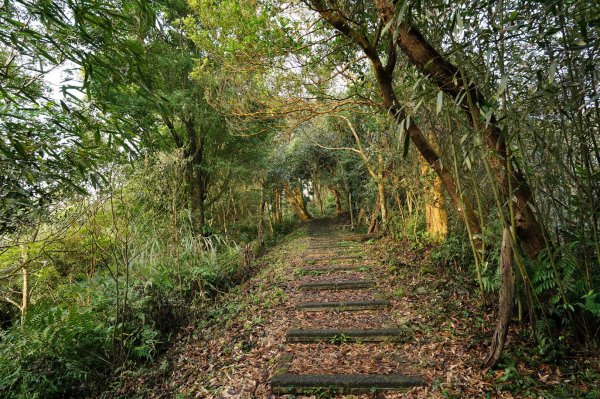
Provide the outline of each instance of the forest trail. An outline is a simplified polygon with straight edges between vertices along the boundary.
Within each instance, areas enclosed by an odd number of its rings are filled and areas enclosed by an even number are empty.
[[[321,220],[315,220],[308,225],[308,247],[304,252],[305,266],[297,271],[290,298],[294,308],[291,325],[286,334],[286,349],[271,380],[272,392],[278,394],[313,394],[326,392],[343,393],[371,393],[424,385],[424,380],[408,367],[399,345],[407,339],[407,330],[394,323],[389,313],[390,302],[380,287],[384,285],[380,275],[372,270],[379,265],[374,262],[336,226]],[[358,357],[353,353],[356,347],[361,352],[368,352]],[[324,363],[322,356],[330,361]]]
[[[325,399],[600,398],[600,0],[558,1],[492,1],[304,0],[300,1],[180,0],[138,1],[92,0],[12,0],[0,5],[0,399],[51,398],[154,399],[300,398]]]

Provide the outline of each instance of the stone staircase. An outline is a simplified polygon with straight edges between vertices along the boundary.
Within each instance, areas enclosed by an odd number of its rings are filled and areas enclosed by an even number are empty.
[[[323,392],[343,394],[371,393],[390,390],[400,390],[425,384],[420,376],[395,370],[383,373],[349,373],[343,371],[354,368],[343,359],[349,345],[394,345],[393,351],[400,353],[401,345],[409,339],[402,328],[394,326],[386,310],[389,303],[378,289],[378,282],[370,272],[378,265],[367,265],[368,258],[359,252],[361,246],[350,241],[336,225],[317,220],[309,223],[309,245],[304,258],[305,264],[301,269],[296,271],[297,283],[291,296],[295,302],[293,308],[297,312],[314,312],[315,317],[303,317],[304,325],[293,326],[286,334],[286,354],[281,357],[271,381],[271,389],[274,394],[312,395]],[[311,345],[319,345],[317,351],[324,346],[338,348],[335,359],[340,358],[339,372],[329,369],[321,373],[294,371],[294,354],[303,353],[309,350]],[[380,325],[361,326],[348,315],[361,315],[365,320],[376,311]],[[318,320],[335,320],[336,328],[319,325]],[[373,349],[389,355],[389,346]],[[315,358],[312,370],[319,369],[319,359]]]

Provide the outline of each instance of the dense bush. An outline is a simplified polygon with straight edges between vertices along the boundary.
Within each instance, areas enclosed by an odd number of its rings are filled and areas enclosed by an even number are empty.
[[[446,237],[444,241],[432,249],[429,256],[430,262],[446,267],[451,267],[465,269],[473,264],[473,253],[467,238],[461,235],[452,234]]]
[[[6,398],[24,398],[80,397],[92,392],[96,385],[105,378],[111,367],[111,357],[110,353],[112,328],[103,321],[101,316],[93,312],[91,308],[82,308],[78,306],[60,305],[62,306],[37,306],[32,308],[27,317],[23,326],[16,326],[0,333],[0,395]]]

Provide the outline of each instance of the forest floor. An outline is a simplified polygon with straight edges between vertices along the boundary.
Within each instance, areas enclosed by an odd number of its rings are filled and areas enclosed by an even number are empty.
[[[256,262],[257,274],[245,283],[223,295],[207,309],[202,318],[180,332],[172,345],[155,366],[122,377],[119,388],[109,396],[124,398],[328,398],[543,398],[600,397],[600,367],[598,359],[580,358],[572,354],[559,363],[545,363],[533,353],[529,339],[512,331],[507,347],[511,349],[496,369],[484,370],[480,368],[494,324],[489,310],[481,308],[472,276],[464,270],[431,266],[421,254],[404,245],[385,240],[352,243],[352,253],[360,255],[363,259],[337,259],[338,265],[360,265],[359,270],[334,272],[324,277],[320,274],[300,273],[301,268],[320,266],[320,260],[313,260],[308,250],[311,240],[304,226]],[[270,383],[279,366],[280,359],[287,354],[294,358],[287,366],[289,373],[351,374],[355,373],[380,374],[399,373],[423,377],[424,385],[394,392],[348,395],[342,396],[319,392],[307,396],[273,395]],[[352,300],[383,299],[391,303],[386,309],[352,312],[304,312],[294,307],[301,302],[327,300],[331,301],[347,299],[341,291],[327,293],[298,290],[298,284],[328,280],[340,280],[342,274],[357,279],[374,279],[377,283],[377,292],[368,289],[352,292]],[[393,326],[402,329],[404,339],[396,343],[350,343],[343,338],[315,344],[286,344],[286,334],[290,328],[309,328],[357,327],[362,328]],[[343,229],[340,224],[330,228]]]

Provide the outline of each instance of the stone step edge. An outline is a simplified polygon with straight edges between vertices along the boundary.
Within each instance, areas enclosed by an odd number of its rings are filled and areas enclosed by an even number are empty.
[[[310,291],[319,290],[335,290],[356,289],[360,289],[371,288],[375,287],[376,283],[374,280],[348,280],[346,281],[340,281],[318,282],[306,283],[299,285],[299,289],[305,291],[312,290]]]
[[[343,243],[336,243],[334,242],[329,244],[325,243],[309,243],[307,249],[329,249],[333,250],[334,249],[339,250],[351,248],[356,248],[357,250],[361,246],[356,243],[351,243],[347,244],[342,242]]]
[[[366,261],[370,259],[364,257],[362,254],[350,254],[346,253],[332,254],[319,254],[305,253],[302,260],[310,262],[313,261],[320,261],[318,262],[334,260],[335,261],[342,259],[346,259],[350,261],[359,260],[364,260]]]
[[[321,389],[343,394],[354,393],[369,393],[375,391],[394,390],[426,385],[423,377],[399,374],[389,374],[385,375],[377,374],[292,374],[286,373],[274,375],[271,380],[271,387],[273,392],[277,394],[301,394],[305,392]]]
[[[338,247],[342,248],[359,246],[361,243],[354,241],[349,241],[341,239],[337,239],[335,240],[308,240],[307,245],[312,248],[317,247],[324,247],[329,248],[334,247]]]
[[[342,256],[324,257],[308,257],[304,258],[304,261],[311,262],[324,261],[345,260],[351,259],[353,260],[364,259],[363,256],[357,255],[350,255],[346,256]]]
[[[344,256],[363,256],[364,252],[354,248],[350,249],[343,249],[339,250],[333,249],[317,249],[307,248],[304,252],[305,255],[311,257],[321,257]]]
[[[318,311],[329,310],[340,311],[363,310],[368,310],[384,308],[389,306],[390,302],[386,300],[374,300],[370,301],[351,301],[319,302],[309,302],[296,305],[297,309],[305,311]]]
[[[363,272],[369,271],[373,268],[370,266],[341,266],[337,267],[333,265],[332,267],[310,268],[306,268],[298,269],[298,273],[303,274],[324,274],[328,273],[348,271]]]
[[[400,342],[404,340],[405,334],[400,328],[379,328],[377,329],[290,329],[286,335],[286,342],[291,343],[306,343],[328,341],[333,343],[352,342]]]

